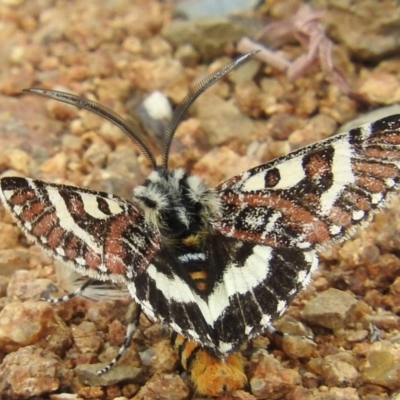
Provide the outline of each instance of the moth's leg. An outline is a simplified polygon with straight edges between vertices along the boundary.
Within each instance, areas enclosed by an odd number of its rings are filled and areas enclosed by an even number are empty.
[[[266,332],[273,336],[279,336],[284,337],[282,336],[287,335],[285,333],[275,328],[271,325],[268,325],[266,329]]]
[[[48,302],[53,304],[67,301],[76,296],[81,294],[86,288],[97,281],[93,279],[88,279],[84,284],[72,292],[63,296],[56,298],[41,298],[41,300]]]
[[[139,320],[141,308],[138,306],[132,316],[130,321],[127,325],[124,341],[119,349],[117,354],[113,360],[107,364],[107,366],[97,371],[97,375],[101,375],[110,371],[115,365],[127,349],[131,341],[133,335],[139,325]]]

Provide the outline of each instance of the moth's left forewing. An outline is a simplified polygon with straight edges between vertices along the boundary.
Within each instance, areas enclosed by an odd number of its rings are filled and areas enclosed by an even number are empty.
[[[333,241],[344,240],[357,227],[370,220],[375,211],[384,205],[389,195],[398,188],[400,172],[400,115],[394,115],[295,151],[288,155],[252,169],[221,184],[218,188],[222,208],[221,217],[214,222],[214,228],[226,236],[276,247],[294,247],[308,249],[326,245]]]
[[[96,279],[129,282],[134,276],[143,272],[159,247],[159,237],[145,222],[144,217],[139,209],[131,203],[112,195],[71,186],[50,184],[36,180],[14,177],[0,179],[0,199],[13,216],[25,234],[42,248],[80,273]]]

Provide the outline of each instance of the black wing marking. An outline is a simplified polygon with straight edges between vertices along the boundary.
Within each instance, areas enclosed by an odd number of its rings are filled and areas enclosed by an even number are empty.
[[[54,256],[84,275],[97,279],[124,282],[131,281],[135,275],[143,272],[159,248],[159,237],[147,224],[140,210],[131,203],[109,194],[63,185],[55,185],[36,180],[13,177],[0,179],[0,197],[23,231],[35,242]]]
[[[306,252],[295,248],[284,248],[274,249],[268,246],[245,243],[218,234],[209,236],[205,248],[205,258],[203,262],[198,261],[198,270],[204,272],[207,285],[196,290],[195,283],[188,284],[188,269],[193,265],[192,261],[183,262],[162,251],[158,253],[144,273],[136,277],[133,283],[127,285],[131,294],[139,302],[146,313],[159,319],[174,330],[212,350],[219,355],[229,352],[248,339],[263,332],[273,319],[283,313],[293,297],[308,283],[310,272],[317,264],[317,258],[313,251]]]
[[[389,194],[398,189],[400,173],[400,115],[394,115],[306,147],[279,158],[269,163],[256,167],[230,179],[218,187],[222,208],[221,218],[215,221],[213,225],[216,230],[227,236],[247,241],[279,247],[291,247],[307,249],[320,248],[327,245],[332,241],[342,241],[358,227],[369,220],[376,211],[383,206]]]

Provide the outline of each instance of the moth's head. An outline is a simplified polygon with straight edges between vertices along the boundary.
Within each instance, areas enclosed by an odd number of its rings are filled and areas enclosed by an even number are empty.
[[[198,177],[189,175],[182,169],[178,169],[168,170],[163,168],[159,168],[150,173],[144,184],[135,188],[133,194],[133,199],[140,207],[144,212],[146,220],[156,229],[167,236],[177,237],[205,229],[205,225],[219,212],[219,203],[217,195],[214,190],[207,187]]]

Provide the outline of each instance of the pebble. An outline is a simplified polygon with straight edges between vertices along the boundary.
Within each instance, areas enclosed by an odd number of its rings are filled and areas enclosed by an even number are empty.
[[[379,385],[392,389],[397,389],[400,385],[400,345],[397,343],[391,343],[383,339],[382,341],[374,343],[370,346],[370,350],[367,355],[363,368],[363,378],[365,382],[367,382]]]
[[[335,330],[344,327],[345,325],[346,318],[352,306],[356,304],[357,300],[352,294],[331,288],[318,294],[315,298],[308,302],[304,308],[302,315],[307,322]]]
[[[153,345],[154,353],[151,360],[151,367],[153,371],[158,372],[173,372],[176,368],[179,362],[177,354],[173,347],[170,344],[170,340],[166,339],[158,342]]]
[[[359,80],[359,93],[366,98],[369,103],[373,103],[389,105],[400,102],[400,89],[398,86],[398,77],[394,74],[377,71],[378,72],[373,71],[371,72],[366,72],[362,74]]]
[[[97,386],[107,386],[116,384],[127,381],[132,382],[139,382],[141,379],[142,369],[132,366],[124,364],[117,364],[107,373],[100,375],[97,374],[98,371],[106,366],[106,364],[82,364],[74,367],[74,372],[78,378],[82,385]]]
[[[17,270],[11,277],[7,290],[7,295],[12,298],[16,298],[20,300],[41,300],[42,297],[48,297],[57,292],[57,288],[51,280],[46,278],[41,279],[36,277],[35,273],[31,271],[27,270]]]
[[[274,139],[279,141],[286,140],[296,131],[300,129],[305,126],[305,121],[300,118],[287,113],[278,113],[271,116],[268,121],[266,125],[267,130],[269,135]]]
[[[303,358],[318,357],[317,344],[308,338],[291,335],[285,335],[282,340],[282,348],[289,357],[294,359]]]
[[[400,49],[399,40],[399,32],[395,29],[389,29],[385,30],[384,27],[389,27],[396,23],[400,18],[400,11],[396,4],[391,2],[385,3],[385,7],[377,8],[374,0],[361,1],[356,7],[346,3],[339,7],[333,3],[324,3],[328,8],[324,15],[324,20],[330,33],[336,40],[347,48],[353,58],[370,62],[377,61],[388,55],[397,53]]]
[[[210,94],[206,94],[200,97],[193,107],[197,118],[202,122],[201,127],[205,134],[210,145],[214,147],[227,142],[235,138],[243,141],[247,139],[256,129],[254,122],[248,117],[242,114],[236,106],[231,102],[226,101],[218,96]]]
[[[227,43],[237,41],[248,33],[247,27],[237,22],[224,17],[216,18],[204,19],[193,21],[175,20],[163,29],[162,36],[176,47],[189,43],[200,55],[203,60],[212,60],[219,56],[223,55]]]
[[[50,400],[78,400],[82,399],[77,395],[79,394],[65,393],[62,393],[58,394],[52,394],[48,397],[50,397]]]
[[[203,157],[193,166],[193,172],[207,177],[207,182],[215,186],[215,185],[232,176],[252,167],[256,166],[257,162],[254,158],[249,156],[241,157],[238,154],[227,147],[220,147],[212,150]],[[219,168],[215,169],[215,160],[218,160],[219,164]]]
[[[4,398],[14,399],[18,398],[26,399],[46,394],[55,391],[61,387],[70,385],[72,380],[72,371],[65,367],[58,356],[48,350],[39,348],[35,346],[26,346],[6,356],[0,366],[0,392]]]
[[[189,398],[190,391],[184,380],[179,375],[173,374],[165,374],[161,375],[156,373],[150,378],[140,390],[137,395],[132,398],[132,400],[169,400],[180,399],[184,400]]]
[[[71,346],[71,335],[69,330],[63,320],[57,315],[54,307],[48,303],[44,302],[27,302],[23,303],[17,302],[13,302],[6,305],[0,312],[0,350],[9,353],[17,350],[22,347],[32,344],[36,344],[46,349],[53,351],[60,355],[64,353],[66,349]]]
[[[296,149],[316,142],[325,139],[330,136],[336,131],[337,125],[335,120],[331,116],[320,114],[310,119],[308,123],[298,129],[294,130],[289,136],[288,139],[292,149]]]
[[[251,392],[258,398],[271,398],[271,395],[278,399],[286,396],[293,386],[300,384],[301,379],[297,371],[290,369],[285,369],[282,365],[273,355],[269,354],[264,350],[258,350],[251,358],[251,362],[249,368],[249,383],[251,388]]]
[[[92,322],[87,321],[83,321],[79,326],[73,325],[71,330],[74,342],[74,344],[78,349],[82,353],[90,353],[97,354],[103,344],[103,342],[97,334],[97,330],[96,325]]]
[[[359,373],[355,367],[347,362],[341,360],[336,356],[328,356],[323,359],[321,367],[321,376],[324,383],[329,387],[337,387],[358,386],[361,382],[361,377]]]
[[[17,245],[20,234],[20,230],[13,224],[6,223],[2,222],[0,222],[0,251],[5,250],[16,247]]]

